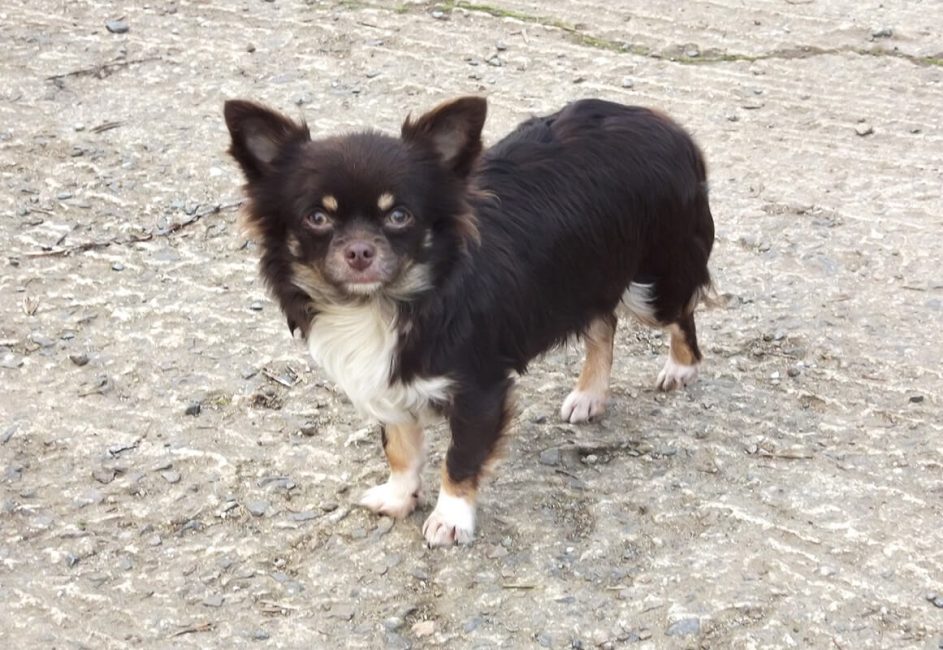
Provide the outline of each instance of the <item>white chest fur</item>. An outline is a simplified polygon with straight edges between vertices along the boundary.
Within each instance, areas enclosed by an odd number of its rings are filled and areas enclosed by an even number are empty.
[[[379,299],[350,305],[335,305],[321,310],[315,318],[308,336],[309,351],[328,378],[339,386],[362,414],[384,423],[392,424],[428,418],[432,401],[445,401],[450,381],[443,377],[417,379],[407,384],[390,381],[398,337],[394,323],[395,313],[391,304]]]

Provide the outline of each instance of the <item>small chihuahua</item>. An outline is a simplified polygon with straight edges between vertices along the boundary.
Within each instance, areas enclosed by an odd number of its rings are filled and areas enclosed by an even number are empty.
[[[469,543],[474,535],[477,494],[484,472],[495,459],[512,414],[512,375],[525,372],[530,360],[576,334],[585,340],[586,358],[575,388],[562,403],[561,418],[574,424],[600,416],[606,405],[619,305],[643,323],[670,329],[669,357],[656,382],[663,391],[694,382],[700,360],[693,311],[711,284],[707,265],[714,238],[702,153],[686,132],[663,113],[597,100],[576,101],[553,115],[526,120],[514,132],[483,153],[481,134],[487,107],[484,98],[464,97],[441,105],[417,119],[406,119],[398,138],[371,131],[312,140],[307,126],[250,101],[226,101],[225,118],[232,139],[229,150],[246,175],[246,226],[261,248],[261,274],[294,331],[299,331],[325,375],[342,388],[359,411],[378,421],[391,473],[387,482],[366,492],[360,503],[378,513],[402,519],[421,501],[421,477],[425,456],[423,426],[443,415],[449,422],[452,438],[442,467],[439,497],[422,530],[430,547]]]

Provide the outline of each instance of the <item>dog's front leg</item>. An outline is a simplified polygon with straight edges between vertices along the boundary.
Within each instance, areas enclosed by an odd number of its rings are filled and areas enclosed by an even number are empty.
[[[423,532],[429,546],[449,546],[454,543],[469,544],[474,537],[477,494],[481,477],[496,458],[501,447],[500,443],[511,414],[512,406],[510,396],[512,380],[505,378],[492,383],[482,383],[464,387],[454,398],[448,415],[452,439],[443,464],[441,487],[436,506],[423,526]]]
[[[384,425],[381,431],[383,447],[390,466],[390,476],[386,483],[373,487],[364,494],[360,501],[362,505],[377,513],[397,518],[403,518],[410,514],[421,500],[421,472],[425,462],[425,453],[423,429],[417,422],[406,424]]]

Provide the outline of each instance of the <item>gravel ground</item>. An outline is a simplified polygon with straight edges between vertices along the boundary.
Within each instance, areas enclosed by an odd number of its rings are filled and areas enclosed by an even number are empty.
[[[938,648],[943,644],[943,332],[943,197],[943,4],[838,0],[582,1],[417,4],[265,1],[124,3],[10,0],[0,12],[0,454],[0,648],[326,648],[339,647]],[[562,425],[555,414],[580,366],[579,348],[555,350],[522,379],[509,456],[484,492],[478,537],[473,547],[433,551],[422,546],[419,527],[428,507],[398,524],[353,507],[359,492],[385,477],[378,436],[311,366],[256,278],[255,252],[236,229],[240,176],[225,152],[222,100],[250,96],[307,119],[316,134],[366,127],[395,131],[404,116],[461,93],[486,93],[492,105],[485,137],[493,142],[519,120],[578,97],[595,96],[664,108],[695,133],[710,163],[718,237],[712,267],[727,307],[702,313],[699,324],[707,362],[696,387],[667,397],[651,389],[667,347],[662,334],[623,322],[618,333],[613,407],[603,422],[581,427]],[[431,481],[446,435],[434,430]]]

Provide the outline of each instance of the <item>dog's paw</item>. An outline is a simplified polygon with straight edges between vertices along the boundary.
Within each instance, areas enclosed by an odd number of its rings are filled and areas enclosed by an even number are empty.
[[[365,507],[376,513],[398,519],[404,518],[410,514],[417,506],[421,502],[422,496],[420,487],[418,483],[407,485],[402,482],[391,479],[385,483],[374,487],[366,491],[359,501],[360,505]]]
[[[606,407],[607,397],[605,393],[575,390],[566,397],[560,410],[561,418],[565,421],[572,423],[588,422],[604,413]]]
[[[669,356],[664,367],[659,374],[656,383],[656,388],[663,391],[669,391],[679,388],[685,387],[695,382],[698,375],[698,365],[687,365],[678,363]]]
[[[429,547],[446,547],[455,544],[470,544],[474,537],[475,521],[475,505],[462,497],[452,496],[441,491],[436,506],[423,525],[423,534]]]

